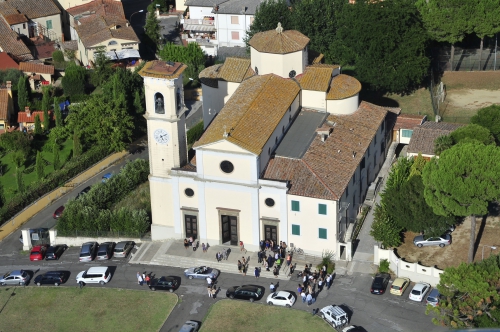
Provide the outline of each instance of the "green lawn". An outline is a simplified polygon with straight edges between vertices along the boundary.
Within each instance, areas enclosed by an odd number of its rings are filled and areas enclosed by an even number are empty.
[[[118,331],[122,332],[151,331],[159,330],[177,302],[177,295],[161,292],[141,291],[114,289],[103,287],[85,287],[81,290],[77,287],[50,287],[0,287],[0,331],[63,331]]]
[[[11,153],[1,155],[0,164],[3,165],[3,173],[0,180],[4,187],[4,192],[7,200],[9,200],[15,193],[17,189],[16,178],[16,167],[12,160]],[[23,179],[26,186],[35,181],[37,181],[37,176],[35,168],[36,150],[32,149],[31,154],[23,167]],[[61,165],[65,163],[70,156],[73,145],[72,139],[69,139],[63,143],[62,148],[59,155],[60,155]],[[52,163],[53,159],[53,155],[52,151],[44,151],[42,148],[42,156],[46,162],[45,171],[46,175],[54,171]]]
[[[333,332],[332,328],[318,316],[314,316],[309,312],[282,307],[270,306],[242,301],[230,300],[222,300],[211,306],[199,332],[218,332],[222,331],[243,332],[260,332],[264,331],[283,332],[299,332],[310,331],[319,332],[323,331],[328,332]]]

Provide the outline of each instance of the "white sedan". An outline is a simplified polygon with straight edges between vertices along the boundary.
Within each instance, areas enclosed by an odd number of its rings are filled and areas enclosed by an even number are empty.
[[[424,298],[425,294],[429,291],[431,287],[430,284],[426,283],[417,283],[410,292],[409,297],[410,300],[421,302]]]
[[[275,292],[270,294],[267,298],[267,303],[270,305],[276,305],[290,307],[294,304],[296,299],[295,298],[292,294],[286,291],[278,291],[280,292]]]

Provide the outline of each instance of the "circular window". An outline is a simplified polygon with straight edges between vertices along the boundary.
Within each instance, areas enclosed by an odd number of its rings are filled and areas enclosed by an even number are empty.
[[[273,207],[275,205],[275,201],[273,199],[269,198],[268,198],[266,199],[265,200],[265,204],[269,207]]]
[[[220,166],[221,170],[225,173],[229,173],[233,172],[234,168],[233,164],[229,161],[226,160],[226,161],[221,162]]]
[[[186,190],[185,188],[185,195],[189,197],[190,197],[194,196],[194,192],[191,188],[187,188]]]
[[[296,75],[296,71],[295,70],[291,70],[289,73],[289,77],[292,78],[294,78]]]

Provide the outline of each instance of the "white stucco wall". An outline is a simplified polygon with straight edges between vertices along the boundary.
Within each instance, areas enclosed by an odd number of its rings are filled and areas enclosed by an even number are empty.
[[[239,86],[241,84],[239,83],[222,81],[218,81],[218,88],[213,88],[202,84],[203,106],[203,114],[204,126],[206,129],[213,119],[220,111]]]
[[[56,38],[58,38],[60,42],[64,39],[62,28],[61,15],[59,14],[55,14],[57,15],[54,15],[43,17],[33,19],[32,21],[36,22],[40,24],[44,27],[47,28],[47,21],[50,20],[52,21],[52,29],[47,29],[49,30],[56,34]],[[50,38],[54,37],[51,35],[49,35]]]
[[[302,74],[305,68],[305,61],[307,61],[307,55],[304,60],[304,50],[286,54],[279,54],[263,53],[259,52],[252,47],[251,48],[251,68],[255,70],[257,66],[259,75],[263,75],[273,73],[287,79],[291,70],[295,70],[296,75]]]
[[[149,179],[152,211],[151,210],[152,218],[152,228],[151,232],[153,241],[174,238],[180,238],[181,236],[180,227],[176,227],[180,230],[176,232],[175,221],[175,214],[178,203],[176,203],[180,197],[177,195],[173,195],[175,187],[173,187],[171,179],[156,177],[150,175]]]
[[[359,104],[359,93],[348,98],[337,100],[327,100],[327,112],[334,114],[351,114],[355,112],[358,108]]]
[[[219,151],[213,151],[199,147],[196,151],[197,172],[199,177],[206,180],[239,183],[256,183],[258,178],[257,171],[257,158],[255,155],[248,153],[245,154],[239,153]],[[228,174],[222,171],[220,167],[221,162],[226,160],[229,161],[233,164],[234,168],[233,172]]]
[[[26,23],[24,23],[14,24],[10,26],[12,30],[21,35],[29,36],[28,23],[27,21]]]
[[[247,31],[249,27],[250,17],[254,17],[249,15],[235,14],[218,14],[217,16],[218,24],[217,28],[218,34],[218,41],[220,46],[236,46],[245,47],[244,39]],[[233,25],[232,21],[232,17],[238,17],[238,23]],[[233,39],[232,32],[238,32],[238,39]]]
[[[302,107],[314,109],[324,111],[326,111],[326,92],[322,91],[302,90],[301,89],[302,99]]]
[[[212,13],[213,7],[190,6],[189,6],[189,18],[192,19],[202,19],[206,16],[214,17],[214,19],[216,15]]]

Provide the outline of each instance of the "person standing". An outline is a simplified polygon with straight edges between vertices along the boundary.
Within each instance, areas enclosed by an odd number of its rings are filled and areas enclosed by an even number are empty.
[[[258,263],[260,264],[262,261],[262,256],[260,250],[257,255],[258,255]]]
[[[209,277],[206,278],[206,279],[208,286],[210,286],[211,288],[212,284],[212,279]]]
[[[268,260],[264,260],[263,263],[265,265],[263,265],[266,270],[266,271],[270,271],[268,262],[266,261]]]
[[[273,275],[274,273],[275,278],[278,278],[278,269],[276,265],[273,270]]]
[[[326,279],[326,284],[327,290],[329,290],[331,285],[332,277],[329,273]]]
[[[238,260],[237,265],[239,273],[241,273],[242,269],[242,264],[240,260]]]
[[[323,278],[319,278],[318,283],[318,290],[321,292],[323,288],[324,283]]]
[[[301,284],[298,284],[297,293],[300,294],[301,294],[303,289]]]
[[[139,285],[141,285],[141,276],[140,272],[137,272],[137,275],[136,275],[138,282]]]
[[[292,258],[290,253],[289,253],[286,258],[286,263],[289,268],[291,263]]]
[[[300,294],[302,298],[302,303],[305,303],[306,301],[306,292],[305,294],[304,289]]]
[[[207,287],[209,297],[212,297],[212,289],[210,285]]]
[[[246,276],[247,270],[247,265],[245,264],[243,264],[242,268],[242,272],[244,276]]]
[[[275,286],[272,282],[270,285],[270,292],[273,293],[274,293],[275,289]]]
[[[260,271],[258,267],[255,267],[254,274],[257,280],[260,276]]]
[[[203,253],[206,253],[206,247],[204,243],[202,243],[202,249]]]
[[[240,246],[240,251],[245,251],[245,255],[246,253],[246,249],[244,247],[244,242],[240,240],[239,244]]]
[[[276,260],[280,259],[279,258],[279,254],[280,253],[276,252],[274,258]]]
[[[247,262],[245,258],[246,257],[242,257],[242,264],[245,265],[247,264]]]
[[[184,239],[184,246],[186,250],[187,250],[187,249],[189,245],[188,240],[186,239]]]
[[[215,299],[216,297],[217,291],[217,287],[215,287],[211,289],[212,294],[212,298]]]
[[[263,240],[260,240],[260,247],[261,251],[264,251],[265,249],[265,244]]]
[[[150,286],[150,275],[148,275],[150,274],[146,275],[145,279],[147,286]]]
[[[307,305],[309,306],[313,303],[312,301],[313,299],[311,293],[308,293],[306,297]]]
[[[196,251],[197,247],[196,243],[194,240],[192,243],[192,247],[193,251]]]

